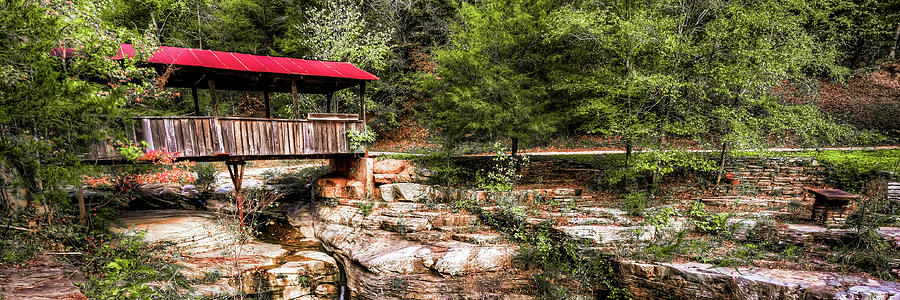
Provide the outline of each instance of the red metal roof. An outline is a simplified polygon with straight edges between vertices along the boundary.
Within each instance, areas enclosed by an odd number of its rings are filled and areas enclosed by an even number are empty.
[[[351,63],[298,59],[292,58],[267,56],[176,47],[161,46],[148,58],[146,62],[158,64],[190,66],[240,71],[283,74],[328,77],[362,80],[376,80],[380,78],[357,67]],[[135,53],[133,45],[129,44],[122,44],[114,59],[121,59],[125,57],[134,57]]]

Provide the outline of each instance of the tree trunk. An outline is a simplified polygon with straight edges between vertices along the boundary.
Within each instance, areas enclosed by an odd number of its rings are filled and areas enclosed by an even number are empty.
[[[519,139],[514,137],[512,138],[511,153],[512,159],[514,160],[516,173],[520,172],[520,162],[518,156],[518,145]]]
[[[624,177],[626,186],[626,190],[630,192],[631,190],[631,176],[629,172],[630,168],[630,161],[632,154],[632,143],[630,139],[626,139],[625,148],[625,164],[624,171],[627,176]]]
[[[896,53],[896,49],[898,45],[898,40],[900,40],[900,24],[898,24],[896,31],[895,29],[894,42],[888,57],[892,61],[895,57]]]
[[[79,183],[78,186],[76,194],[78,202],[79,214],[79,221],[81,225],[87,225],[86,214],[86,210],[83,184]]]
[[[725,163],[725,159],[727,148],[727,144],[723,141],[722,145],[720,157],[720,166],[719,171],[717,177],[716,183],[717,187],[720,184],[722,176],[724,171]]]

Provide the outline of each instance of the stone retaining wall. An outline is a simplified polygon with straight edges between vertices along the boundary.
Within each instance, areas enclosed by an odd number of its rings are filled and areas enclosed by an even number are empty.
[[[725,174],[733,174],[734,181],[731,192],[738,192],[755,193],[788,200],[799,200],[803,198],[805,192],[804,187],[824,187],[827,173],[825,167],[813,158],[801,158],[793,157],[789,158],[777,157],[738,157],[729,159],[726,163]]]

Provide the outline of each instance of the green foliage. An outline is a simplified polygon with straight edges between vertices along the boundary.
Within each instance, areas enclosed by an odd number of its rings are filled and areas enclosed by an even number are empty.
[[[26,200],[30,203],[56,201],[60,199],[49,195],[63,192],[60,185],[78,183],[86,168],[79,166],[76,154],[85,153],[89,144],[102,138],[116,137],[116,132],[110,129],[122,120],[124,107],[131,102],[134,89],[139,85],[129,83],[148,77],[147,70],[135,68],[133,60],[113,61],[105,58],[115,52],[121,39],[134,39],[140,52],[146,48],[141,37],[111,26],[98,18],[105,6],[94,1],[72,1],[46,2],[17,0],[5,3],[0,13],[0,61],[0,113],[0,163],[12,168],[22,177],[21,186],[27,190]],[[73,49],[72,56],[65,58],[55,57],[49,52],[58,47]],[[92,78],[109,80],[115,84],[105,86],[86,80]]]
[[[372,129],[366,127],[366,129],[360,132],[354,129],[348,129],[346,133],[347,133],[350,145],[350,149],[354,151],[364,151],[366,145],[374,143],[376,141],[377,135]]]
[[[716,214],[706,211],[705,206],[702,202],[696,201],[692,203],[691,208],[687,215],[692,223],[698,231],[718,235],[728,233],[731,229],[727,221],[730,216],[730,213],[720,213]]]
[[[519,244],[520,248],[516,261],[527,266],[542,270],[531,277],[539,292],[543,299],[565,299],[592,292],[600,289],[606,291],[602,298],[613,299],[630,299],[629,292],[618,286],[614,279],[614,270],[609,256],[596,249],[591,241],[572,239],[554,229],[551,219],[536,225],[527,224],[525,211],[515,203],[515,198],[508,196],[492,196],[487,199],[501,208],[488,212],[481,208],[488,203],[479,203],[474,200],[462,200],[455,202],[470,212],[478,216],[483,223],[503,233],[508,239]]]
[[[392,34],[391,30],[375,31],[362,14],[361,8],[355,1],[339,0],[324,1],[322,8],[313,8],[305,10],[306,22],[291,26],[284,38],[279,41],[279,46],[287,53],[312,53],[311,57],[315,59],[335,61],[349,61],[365,69],[374,70],[381,70],[385,68],[387,62],[386,57],[390,52],[389,39]]]
[[[102,245],[95,254],[98,259],[90,264],[98,268],[91,272],[87,282],[80,287],[88,298],[98,299],[144,299],[174,297],[189,297],[181,292],[189,289],[188,283],[179,271],[180,267],[171,263],[166,260],[163,247],[156,245],[148,245],[143,240],[143,232],[138,234],[121,236],[117,243],[113,243]]]
[[[194,183],[200,191],[209,192],[216,181],[216,177],[217,171],[215,167],[212,163],[198,163],[192,168],[195,173],[195,178]]]
[[[495,143],[494,147],[496,151],[493,161],[493,168],[486,171],[482,169],[477,172],[475,176],[476,185],[477,189],[493,192],[511,191],[520,177],[517,171],[523,164],[527,164],[528,160],[527,157],[518,158],[506,155],[504,150],[499,143]]]
[[[879,229],[885,226],[892,226],[897,218],[891,203],[884,198],[866,198],[857,202],[857,208],[847,220],[846,227],[852,230],[851,236],[843,244],[838,246],[838,251],[830,258],[846,267],[855,267],[874,274],[882,278],[894,280],[898,277],[893,271],[893,265],[900,257],[900,252],[894,244],[893,240],[887,238],[879,233]]]
[[[134,145],[127,143],[119,142],[122,146],[116,148],[119,153],[125,158],[130,161],[134,161],[140,157],[144,154],[144,149],[147,149],[149,145],[148,145],[146,141],[141,141],[141,145]]]
[[[544,138],[558,130],[567,116],[565,103],[553,91],[559,89],[553,85],[554,67],[566,45],[547,41],[541,34],[551,29],[545,20],[556,5],[553,1],[527,2],[502,0],[461,3],[458,12],[459,23],[450,24],[452,33],[447,45],[434,51],[433,60],[438,64],[433,73],[421,76],[423,89],[431,93],[433,100],[428,104],[429,124],[452,145],[462,140],[489,141],[499,138],[517,138],[526,143]]]
[[[360,213],[365,217],[371,214],[372,210],[377,203],[374,201],[366,201],[358,203],[358,208],[360,209]]]
[[[644,216],[645,209],[647,208],[647,202],[648,200],[645,193],[630,193],[625,195],[621,198],[620,207],[627,212],[630,216]]]

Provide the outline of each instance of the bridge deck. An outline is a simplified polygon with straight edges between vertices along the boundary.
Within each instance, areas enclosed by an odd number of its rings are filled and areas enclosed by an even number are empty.
[[[243,159],[281,159],[315,157],[330,157],[355,154],[360,152],[351,150],[347,134],[348,129],[360,131],[364,130],[364,123],[351,114],[310,114],[308,119],[279,119],[236,117],[199,117],[187,116],[165,117],[137,117],[135,123],[125,130],[131,141],[136,143],[147,142],[147,150],[165,150],[177,153],[176,157],[183,160],[210,161],[237,157]],[[119,161],[123,158],[110,143],[99,143],[91,147],[91,152],[83,158],[88,161]]]

